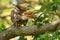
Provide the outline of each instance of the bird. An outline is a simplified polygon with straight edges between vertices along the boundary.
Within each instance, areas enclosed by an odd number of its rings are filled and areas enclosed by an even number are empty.
[[[14,9],[12,10],[10,16],[11,14],[11,20],[14,25],[19,27],[20,26],[24,25],[25,27],[29,18],[36,18],[36,16],[34,12],[35,11],[26,11],[26,7],[27,9],[26,5],[24,8],[20,8],[23,6],[15,5]]]

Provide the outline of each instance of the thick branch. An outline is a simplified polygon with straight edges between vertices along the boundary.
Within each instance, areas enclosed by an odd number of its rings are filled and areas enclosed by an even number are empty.
[[[18,36],[22,36],[33,35],[45,33],[47,31],[55,31],[56,30],[58,25],[60,25],[60,21],[55,21],[49,24],[43,25],[39,27],[38,27],[35,25],[34,25],[27,27],[28,26],[21,27],[17,27],[13,25],[12,25],[7,29],[1,32],[0,33],[0,40],[7,40],[14,37]]]

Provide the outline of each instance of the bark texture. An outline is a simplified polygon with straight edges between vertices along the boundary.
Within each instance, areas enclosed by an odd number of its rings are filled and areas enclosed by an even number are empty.
[[[27,27],[29,26],[17,27],[13,25],[12,25],[8,28],[1,32],[0,33],[0,40],[8,40],[14,37],[19,36],[24,36],[31,35],[42,34],[46,32],[47,31],[49,31],[54,32],[60,24],[60,21],[54,21],[54,22],[40,26],[41,27],[36,27],[38,26],[34,25]]]

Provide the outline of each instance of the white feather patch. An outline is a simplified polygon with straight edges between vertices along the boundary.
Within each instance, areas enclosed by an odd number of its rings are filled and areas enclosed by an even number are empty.
[[[16,14],[14,14],[14,17],[16,17]]]

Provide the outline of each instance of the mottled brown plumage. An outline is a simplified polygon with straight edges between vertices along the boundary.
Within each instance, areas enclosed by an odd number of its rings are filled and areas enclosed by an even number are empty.
[[[14,24],[14,25],[19,26],[23,25],[21,24],[26,25],[27,21],[28,20],[23,20],[21,14],[22,16],[23,10],[18,7],[20,6],[16,6],[11,12],[11,19]]]
[[[23,25],[21,24],[26,25],[29,18],[36,18],[36,14],[35,16],[33,11],[28,11],[24,10],[26,9],[24,6],[24,9],[17,5],[15,7],[11,12],[11,19],[14,24],[14,25],[19,26]]]

